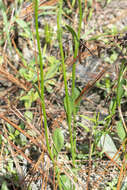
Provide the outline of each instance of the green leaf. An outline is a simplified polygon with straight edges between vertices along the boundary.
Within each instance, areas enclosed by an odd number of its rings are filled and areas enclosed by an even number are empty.
[[[76,100],[80,93],[79,89],[77,88],[75,88],[74,91],[74,95],[71,96],[74,97],[74,102]]]
[[[78,125],[79,125],[87,131],[85,132],[89,132],[90,131],[89,127],[88,127],[83,124],[79,122],[78,121]]]
[[[123,78],[122,80],[118,82],[117,93],[117,100],[118,106],[119,106],[122,98],[124,94],[125,90],[123,88],[124,83],[125,85],[125,80]]]
[[[123,126],[122,121],[118,121],[120,122],[117,122],[117,133],[121,140],[123,141],[125,139],[126,135],[126,133]]]
[[[87,116],[83,115],[80,115],[80,117],[84,118],[86,120],[90,121],[94,123],[96,122],[96,119],[95,118],[91,118]]]
[[[117,51],[113,51],[113,53],[110,57],[111,63],[115,62],[118,56],[119,55],[115,52]]]
[[[8,161],[7,169],[10,173],[14,173],[14,165],[12,160],[11,159],[9,163]]]
[[[5,181],[2,183],[1,190],[9,190],[7,186],[7,182]]]
[[[26,145],[27,141],[26,135],[25,137],[21,132],[20,134],[20,142],[22,145],[22,146]],[[33,137],[32,134],[31,136]],[[28,131],[29,133],[29,130]]]
[[[106,78],[105,80],[105,84],[108,94],[110,93],[111,89],[111,82],[109,78]]]
[[[31,107],[31,104],[35,101],[36,101],[39,96],[38,97],[38,92],[34,92],[34,91],[32,88],[27,94],[27,95],[21,97],[20,99],[21,101],[25,101],[25,106],[27,109]]]
[[[73,100],[71,96],[69,96],[69,103],[70,111],[71,115],[74,109],[74,105]],[[67,114],[67,109],[66,96],[64,99],[64,107]]]
[[[111,102],[109,107],[109,111],[112,117],[115,113],[116,111],[117,101],[116,103],[116,98],[113,98]]]
[[[76,33],[73,29],[73,28],[68,25],[66,25],[67,30],[72,34],[73,38],[74,38],[78,41],[79,41],[78,37]]]
[[[7,123],[7,127],[9,132],[12,133],[14,133],[15,130],[14,127]]]
[[[117,90],[117,102],[118,106],[120,106],[122,95],[123,97],[125,89],[124,91],[123,86],[123,85],[127,83],[126,82],[124,78],[123,77],[124,74],[127,68],[126,66],[126,62],[124,61],[127,61],[123,59],[122,62],[121,68],[120,69],[118,81]]]
[[[92,8],[90,8],[88,18],[88,22],[89,22],[93,14],[94,9]]]
[[[47,22],[44,27],[44,29],[45,39],[46,43],[51,44],[53,32],[51,27]]]
[[[54,130],[53,137],[54,146],[53,151],[55,156],[56,154],[56,158],[59,152],[60,152],[64,145],[64,136],[61,129],[59,128],[58,128]]]
[[[15,137],[19,135],[21,133],[17,130],[15,130],[15,134],[14,132]]]
[[[110,158],[113,158],[117,151],[117,149],[111,137],[107,134],[103,134],[100,139],[99,144],[98,142],[98,147],[102,149],[102,152],[104,152],[108,155],[109,155]],[[118,154],[119,155],[118,153],[114,160],[120,160],[120,158],[118,158]]]
[[[69,97],[69,104],[71,112],[71,115],[74,109],[74,106],[76,106],[76,113],[77,112],[79,108],[80,100],[79,103],[76,105],[74,103],[75,101],[78,96],[79,96],[80,92],[77,87],[76,89],[75,87],[74,91],[74,95],[70,96]],[[64,105],[66,113],[67,113],[67,109],[66,98],[64,98]],[[74,100],[73,98],[74,96]]]
[[[25,35],[31,39],[33,35],[30,29],[30,28],[26,22],[21,19],[17,18],[15,19],[17,20],[15,20],[20,27],[23,28],[24,32],[25,30]]]
[[[42,99],[41,94],[37,85],[33,83],[33,85],[35,88],[38,94],[38,95],[42,101]]]
[[[9,139],[12,140],[16,139],[15,138],[15,135],[11,133],[9,135]]]
[[[21,68],[19,71],[20,75],[28,81],[31,81],[35,83],[37,80],[37,74],[34,67],[32,68],[28,67],[27,69],[25,68]]]
[[[26,111],[24,115],[25,115],[26,120],[29,122],[31,122],[33,118],[33,113],[30,111]]]
[[[49,67],[48,71],[45,76],[45,80],[49,80],[48,79],[53,77],[57,72],[60,65],[60,62],[59,61],[54,58],[56,57],[51,56],[53,57],[49,57],[49,59],[47,56],[48,61],[51,63]]]
[[[60,180],[61,178],[62,188],[64,190],[73,190],[73,187],[70,179],[65,175],[61,175]]]
[[[10,21],[9,23],[8,18],[5,10],[1,10],[1,11],[3,18],[3,25],[4,23],[3,33],[4,31],[6,35],[5,36],[5,40],[7,40],[9,45],[10,51],[12,48],[12,47],[10,35],[9,30],[10,32]],[[11,19],[11,21],[12,21],[12,20]]]

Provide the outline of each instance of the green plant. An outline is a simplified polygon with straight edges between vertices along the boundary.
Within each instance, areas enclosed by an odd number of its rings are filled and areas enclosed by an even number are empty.
[[[94,1],[90,0],[86,1],[64,1],[60,0],[57,5],[55,1],[48,1],[44,2],[36,0],[33,0],[33,9],[27,5],[31,10],[30,15],[35,15],[34,24],[27,17],[27,8],[26,1],[18,0],[12,5],[8,7],[1,0],[0,5],[1,11],[0,20],[2,17],[0,36],[0,45],[4,48],[0,56],[0,66],[5,66],[10,73],[17,79],[23,81],[25,85],[30,84],[30,88],[24,92],[21,88],[16,89],[12,81],[12,89],[0,82],[0,98],[3,93],[1,90],[5,88],[5,96],[0,102],[0,106],[5,107],[5,112],[0,113],[2,129],[0,131],[0,144],[1,158],[9,158],[7,164],[3,163],[1,173],[9,173],[8,177],[1,181],[1,189],[6,190],[10,188],[8,184],[10,176],[14,176],[14,183],[18,181],[18,172],[13,155],[15,155],[22,167],[25,158],[31,164],[31,169],[28,173],[30,181],[34,180],[32,174],[44,173],[43,179],[45,184],[48,184],[48,175],[51,175],[51,181],[53,178],[53,187],[65,190],[75,190],[79,184],[77,179],[82,180],[79,175],[85,167],[86,174],[90,176],[91,172],[98,167],[98,160],[108,161],[112,164],[116,163],[120,163],[117,172],[123,167],[123,176],[126,171],[126,140],[127,136],[126,121],[126,102],[127,92],[126,73],[127,69],[126,60],[126,42],[122,45],[114,39],[120,35],[118,28],[114,25],[110,29],[106,26],[102,27],[103,33],[98,32],[96,35],[92,35],[96,28],[96,24],[88,31],[89,22],[96,13],[94,10]],[[72,54],[75,59],[79,53],[79,44],[80,38],[87,39],[90,47],[96,45],[103,50],[100,58],[112,65],[118,60],[120,65],[118,74],[116,73],[116,79],[114,82],[108,73],[105,78],[96,83],[97,88],[93,88],[92,92],[99,89],[99,94],[100,98],[103,102],[108,95],[108,100],[106,105],[99,105],[107,110],[105,118],[101,119],[101,109],[99,115],[93,112],[93,116],[89,117],[81,114],[80,119],[85,119],[91,125],[85,125],[77,121],[78,116],[82,107],[81,101],[78,105],[74,102],[80,94],[79,90],[76,87],[76,69],[77,63],[72,63],[72,77],[68,80],[67,66],[66,61]],[[53,15],[53,26],[56,22],[54,18],[57,14],[57,39],[53,37],[53,30],[52,23],[48,24],[45,20],[38,32],[38,16],[41,16],[42,20],[49,18]],[[111,181],[106,181],[104,189],[118,189],[118,185],[120,177],[116,177]],[[37,146],[39,153],[39,157],[35,154],[37,162],[32,165],[30,159],[33,159],[29,150],[32,146]],[[29,50],[32,47],[35,58],[25,59],[23,45],[28,45]],[[64,38],[69,38],[71,34],[73,46],[68,46],[70,52],[64,52],[63,48]],[[53,100],[49,98],[56,90],[56,86],[59,91],[55,96],[60,95],[61,101],[56,100],[47,104],[48,100]],[[122,190],[126,188],[126,176],[120,184]],[[15,98],[16,95],[16,104],[13,111],[13,102],[10,101],[11,97]],[[18,62],[13,59],[13,49],[17,54],[18,58]],[[12,143],[14,154],[11,153],[8,142]],[[64,79],[65,95],[63,102],[63,88],[61,89]],[[26,12],[26,17],[22,18],[22,7]],[[74,22],[71,20],[76,12],[77,16]],[[65,110],[67,120],[63,113],[63,103]],[[82,27],[83,21],[85,24],[85,33]],[[12,57],[8,56],[8,51],[12,53]],[[48,158],[49,162],[44,158],[45,154]],[[11,44],[14,39],[16,46]],[[17,124],[18,128],[9,123]],[[81,139],[82,132],[86,134]],[[24,149],[29,155],[24,155]],[[111,0],[108,0],[104,5],[108,4]],[[23,39],[22,44],[17,42]],[[29,185],[28,189],[35,188]],[[39,102],[41,102],[42,110],[40,108]],[[88,185],[92,178],[90,177],[88,181]],[[63,79],[61,76],[61,68],[62,69]],[[55,2],[55,6],[52,6],[52,2]],[[126,27],[120,32],[126,31]],[[36,26],[36,31],[34,31],[34,26]],[[67,121],[68,128],[65,126]],[[42,167],[38,166],[41,162]],[[107,54],[105,59],[105,50]],[[118,152],[119,146],[121,152]],[[37,50],[36,47],[36,39],[37,41]],[[42,33],[39,35],[40,29]],[[101,3],[101,0],[96,1]],[[112,39],[107,37],[112,36]],[[58,47],[57,40],[60,46]],[[58,79],[61,85],[58,84]],[[110,98],[109,94],[113,95]]]
[[[81,122],[78,122],[78,125],[83,128],[85,129],[83,130],[85,130],[87,134],[91,134],[91,139],[93,136],[94,140],[91,146],[92,150],[91,149],[92,154],[94,154],[96,150],[95,148],[99,145],[98,144],[100,141],[101,136],[102,136],[106,133],[102,130],[99,130],[99,126],[105,123],[104,120],[100,121],[99,118],[99,114],[97,115],[95,114],[93,118],[87,117],[89,116],[80,115],[80,117],[84,119],[89,121],[90,123],[91,121],[91,127],[83,125]],[[88,152],[88,148],[87,146],[87,150]]]

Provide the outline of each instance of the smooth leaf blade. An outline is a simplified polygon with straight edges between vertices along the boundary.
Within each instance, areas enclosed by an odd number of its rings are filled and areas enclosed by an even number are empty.
[[[70,96],[69,97],[69,107],[70,105],[71,115],[73,112],[75,107],[73,106],[76,106],[76,112],[79,110],[80,100],[79,103],[76,105],[74,103],[75,101],[78,96],[79,96],[80,92],[77,87],[76,89],[75,87],[74,91],[74,95]],[[64,107],[67,114],[67,109],[66,98],[64,98]]]
[[[70,95],[69,98],[69,104],[71,115],[73,111],[74,110],[74,106],[72,97]],[[67,107],[66,96],[64,99],[64,107],[67,114]]]
[[[117,122],[117,133],[121,140],[123,141],[125,139],[126,135],[126,133],[123,126],[121,121]]]
[[[72,184],[69,178],[65,175],[61,175],[61,179],[63,190],[72,190],[73,188]]]
[[[102,149],[102,152],[104,152],[111,158],[113,158],[115,156],[114,160],[120,160],[120,158],[118,158],[119,154],[116,156],[114,155],[117,153],[117,149],[111,137],[107,134],[103,134],[100,139],[99,144],[98,142],[98,147]]]
[[[5,181],[2,183],[1,190],[9,190],[7,186],[7,182]]]
[[[79,41],[78,37],[76,33],[73,29],[73,28],[68,25],[66,25],[67,30],[72,34],[73,38],[74,38],[78,41]]]
[[[50,60],[49,59],[50,58],[47,58],[49,62],[50,61],[53,61],[51,63],[49,67],[49,69],[46,74],[45,76],[45,80],[49,80],[47,79],[54,77],[58,70],[60,65],[60,62],[59,62],[54,58],[52,56],[52,60],[51,59],[51,57]]]
[[[125,61],[127,60],[123,60],[122,63],[119,74],[118,82],[117,89],[117,102],[118,106],[120,106],[121,100],[122,97],[125,91],[123,88],[123,86],[126,82],[124,78],[123,77],[125,70],[126,72],[127,67],[126,66],[126,62]]]
[[[54,146],[53,151],[55,156],[56,155],[57,158],[59,152],[60,152],[64,145],[64,136],[62,130],[59,128],[58,128],[56,129],[55,130],[53,134],[53,138]]]

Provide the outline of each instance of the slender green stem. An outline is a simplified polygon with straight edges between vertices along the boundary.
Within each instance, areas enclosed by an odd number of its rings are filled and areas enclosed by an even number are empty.
[[[75,92],[74,94],[75,88],[75,84],[76,74],[75,76],[76,72],[76,63],[74,63],[72,69],[72,97],[74,102],[75,100]],[[74,151],[76,154],[76,110],[74,106],[73,115],[73,131],[74,147]],[[78,0],[79,8],[79,19],[78,34],[78,39],[80,39],[81,28],[82,20],[82,9],[81,0]],[[75,47],[74,57],[75,59],[78,53],[79,45],[79,41],[78,43],[77,39],[74,39]]]
[[[78,0],[79,8],[79,18],[78,33],[78,39],[80,39],[81,28],[82,20],[82,9],[81,0]],[[75,72],[76,66],[74,62],[72,70],[72,95],[74,95],[75,83]],[[75,48],[74,57],[75,59],[78,53],[79,43],[76,38],[75,40],[74,38]]]
[[[47,119],[45,107],[44,91],[44,80],[43,65],[42,53],[41,51],[40,40],[38,28],[38,0],[33,0],[34,4],[35,3],[34,7],[35,11],[35,19],[36,33],[37,43],[39,55],[40,68],[40,72],[41,86],[41,100],[43,113],[44,119],[44,125],[45,131],[46,143],[49,155],[50,155],[50,157],[54,163],[54,161],[53,156],[51,151],[48,137],[48,130]]]
[[[81,28],[83,16],[82,15],[82,7],[81,0],[78,0],[79,8],[79,20],[78,33],[78,38],[80,39]]]
[[[71,145],[72,161],[74,166],[75,164],[74,148],[73,140],[72,129],[71,123],[72,119],[71,108],[70,110],[69,100],[69,96],[67,82],[66,71],[64,59],[64,55],[62,43],[62,29],[61,25],[62,17],[62,10],[63,0],[60,0],[59,3],[59,7],[57,19],[58,35],[59,46],[61,55],[62,66],[64,81],[65,91],[65,95],[67,107],[67,117],[69,130],[70,138]]]

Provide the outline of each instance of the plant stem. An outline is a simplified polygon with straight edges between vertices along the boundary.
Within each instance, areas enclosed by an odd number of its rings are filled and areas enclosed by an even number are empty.
[[[42,53],[41,51],[40,40],[38,28],[38,0],[34,0],[32,1],[36,4],[34,4],[35,14],[35,19],[36,33],[37,43],[39,55],[40,68],[40,72],[41,88],[41,100],[43,113],[44,119],[44,125],[45,131],[46,143],[49,155],[53,162],[54,162],[53,156],[51,151],[48,137],[48,130],[47,119],[45,107],[44,89],[44,80],[43,65]]]
[[[72,94],[73,104],[75,100],[75,88],[76,72],[76,63],[74,63],[72,69]],[[73,131],[74,147],[74,152],[76,155],[76,109],[74,105],[73,116]],[[81,28],[82,20],[82,11],[81,0],[78,0],[79,8],[79,19],[78,34],[78,39],[80,39]],[[77,39],[74,38],[74,44],[75,42],[74,46],[75,44],[74,58],[76,58],[77,54],[78,56],[79,42],[78,43]]]
[[[64,55],[62,43],[62,29],[61,25],[62,17],[62,12],[63,0],[60,0],[59,3],[59,7],[57,19],[58,35],[59,46],[61,55],[62,66],[64,81],[65,91],[65,95],[67,107],[67,118],[69,130],[70,138],[71,145],[72,161],[73,165],[75,165],[74,147],[73,139],[72,130],[71,122],[72,120],[72,116],[70,107],[69,102],[69,96],[67,82],[66,72],[64,59]]]

